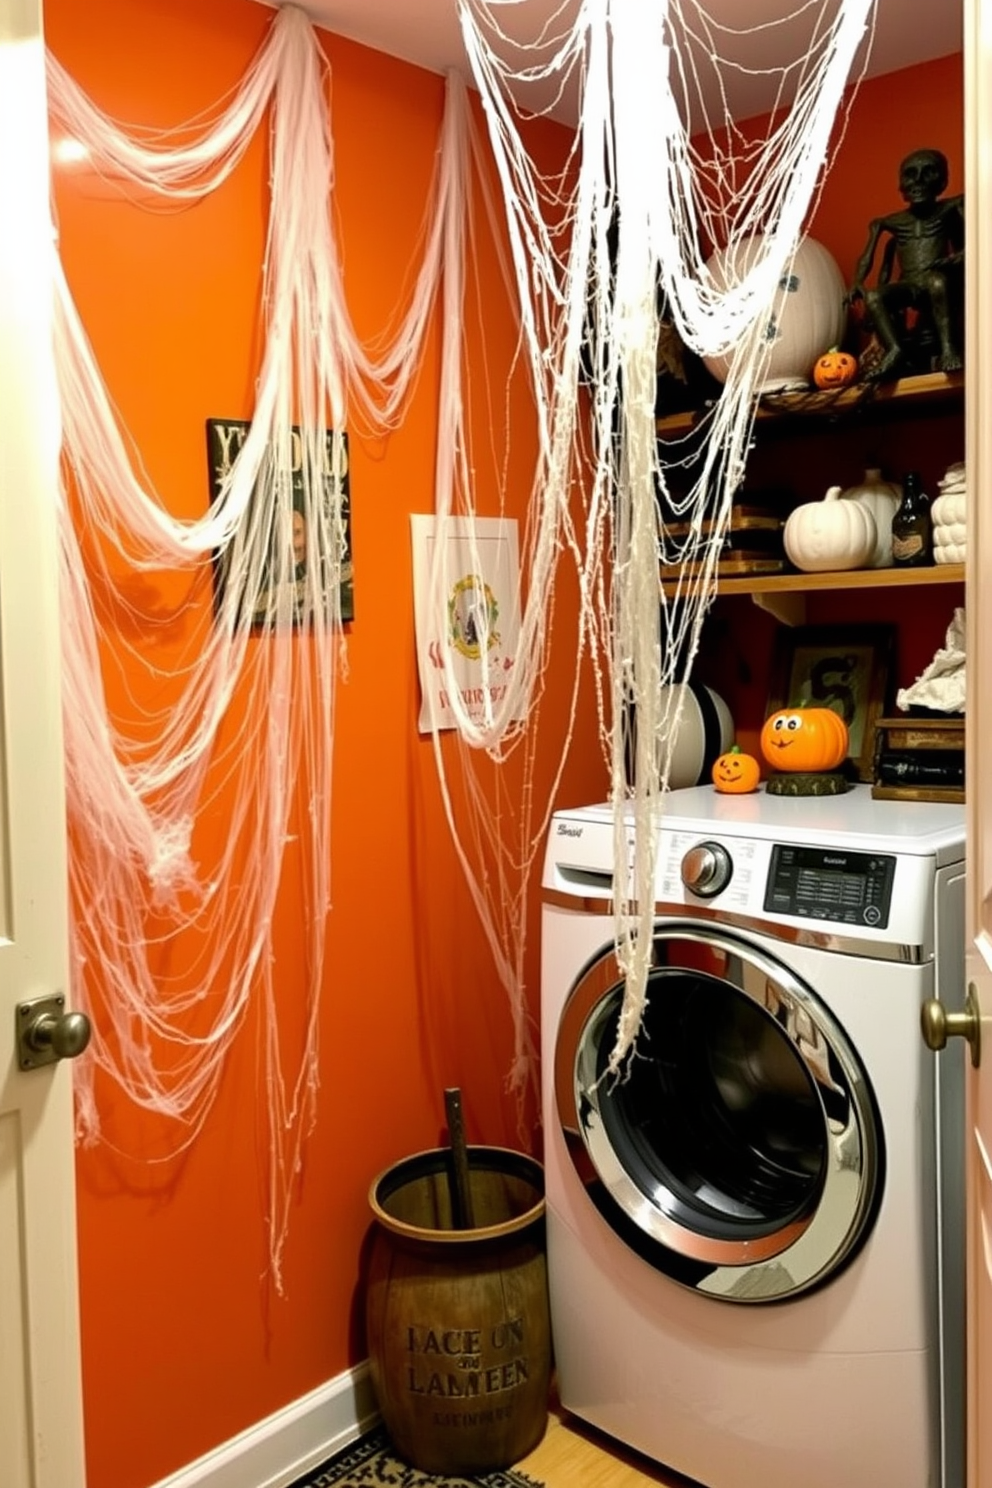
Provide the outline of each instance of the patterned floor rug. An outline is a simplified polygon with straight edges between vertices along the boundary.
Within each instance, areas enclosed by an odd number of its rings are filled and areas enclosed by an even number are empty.
[[[475,1477],[433,1475],[408,1466],[393,1453],[388,1437],[383,1428],[377,1428],[330,1461],[293,1484],[291,1488],[367,1488],[371,1485],[386,1485],[390,1488],[544,1488],[537,1480],[511,1469],[501,1470]]]

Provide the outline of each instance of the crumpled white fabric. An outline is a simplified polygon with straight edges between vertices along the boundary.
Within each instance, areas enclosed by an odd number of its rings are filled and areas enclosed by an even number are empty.
[[[965,612],[963,608],[956,608],[946,634],[944,647],[938,650],[933,659],[911,686],[897,691],[896,703],[899,710],[906,711],[915,706],[922,706],[948,713],[962,713],[965,709],[966,692],[965,681]]]

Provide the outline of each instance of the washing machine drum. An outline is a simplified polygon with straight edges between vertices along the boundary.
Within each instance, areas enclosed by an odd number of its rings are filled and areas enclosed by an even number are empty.
[[[771,1303],[802,1295],[837,1274],[868,1236],[880,1201],[885,1163],[881,1126],[868,1079],[847,1036],[818,996],[786,967],[740,936],[689,922],[670,921],[655,929],[646,1012],[635,1052],[618,1076],[607,1068],[616,1042],[624,984],[613,949],[594,960],[574,987],[559,1025],[554,1076],[558,1112],[569,1155],[591,1198],[616,1234],[658,1269],[687,1286],[734,1303]]]

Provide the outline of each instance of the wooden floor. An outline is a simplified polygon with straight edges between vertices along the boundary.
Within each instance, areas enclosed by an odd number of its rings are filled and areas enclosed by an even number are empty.
[[[516,1466],[521,1471],[549,1488],[650,1488],[695,1488],[690,1480],[663,1469],[560,1410],[556,1403],[552,1409],[546,1434],[539,1446]]]

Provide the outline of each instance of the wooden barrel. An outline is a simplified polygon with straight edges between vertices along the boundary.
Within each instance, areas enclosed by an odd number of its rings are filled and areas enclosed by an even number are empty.
[[[468,1147],[468,1172],[474,1228],[453,1228],[449,1149],[438,1149],[411,1156],[378,1176],[369,1190],[375,1220],[366,1291],[366,1326],[372,1380],[382,1418],[397,1452],[414,1467],[433,1474],[480,1474],[511,1466],[538,1444],[547,1426],[551,1349],[544,1229],[544,1189],[542,1165],[523,1154],[498,1148]]]

